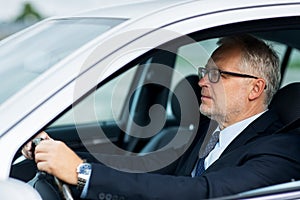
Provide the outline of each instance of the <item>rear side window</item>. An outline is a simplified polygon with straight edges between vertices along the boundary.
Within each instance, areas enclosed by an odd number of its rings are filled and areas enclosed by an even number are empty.
[[[293,50],[290,57],[287,68],[284,75],[282,79],[282,86],[284,86],[290,83],[295,82],[300,82],[300,51],[297,49],[293,49]]]

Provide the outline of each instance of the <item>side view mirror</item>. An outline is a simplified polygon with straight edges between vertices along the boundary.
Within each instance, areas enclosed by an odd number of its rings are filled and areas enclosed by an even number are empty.
[[[41,196],[40,196],[36,190],[26,183],[16,179],[10,178],[9,179],[0,181],[0,199],[3,200],[12,200],[10,199],[19,200],[27,199],[34,200],[42,200]]]

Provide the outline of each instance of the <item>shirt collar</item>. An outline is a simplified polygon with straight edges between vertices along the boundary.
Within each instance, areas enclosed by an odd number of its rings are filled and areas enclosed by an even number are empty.
[[[260,113],[248,118],[234,124],[229,126],[222,130],[221,131],[219,125],[216,130],[216,131],[220,131],[219,142],[220,147],[226,148],[244,129],[256,119],[260,116],[267,111],[264,111]]]

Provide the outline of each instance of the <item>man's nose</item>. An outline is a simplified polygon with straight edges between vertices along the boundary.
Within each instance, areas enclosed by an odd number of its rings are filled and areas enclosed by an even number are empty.
[[[205,76],[199,79],[198,84],[200,87],[205,87],[203,86],[207,85],[208,81],[208,76],[206,73]]]

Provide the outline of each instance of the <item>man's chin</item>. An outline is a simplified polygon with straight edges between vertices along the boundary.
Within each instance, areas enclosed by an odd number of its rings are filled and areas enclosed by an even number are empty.
[[[219,111],[218,113],[216,109],[209,108],[205,106],[200,106],[200,113],[209,118],[212,120],[218,120],[219,118],[223,118],[222,116],[224,115],[221,115]]]
[[[207,110],[200,107],[200,113],[203,114],[203,115],[209,117],[207,118],[211,118],[212,115],[210,110]]]

